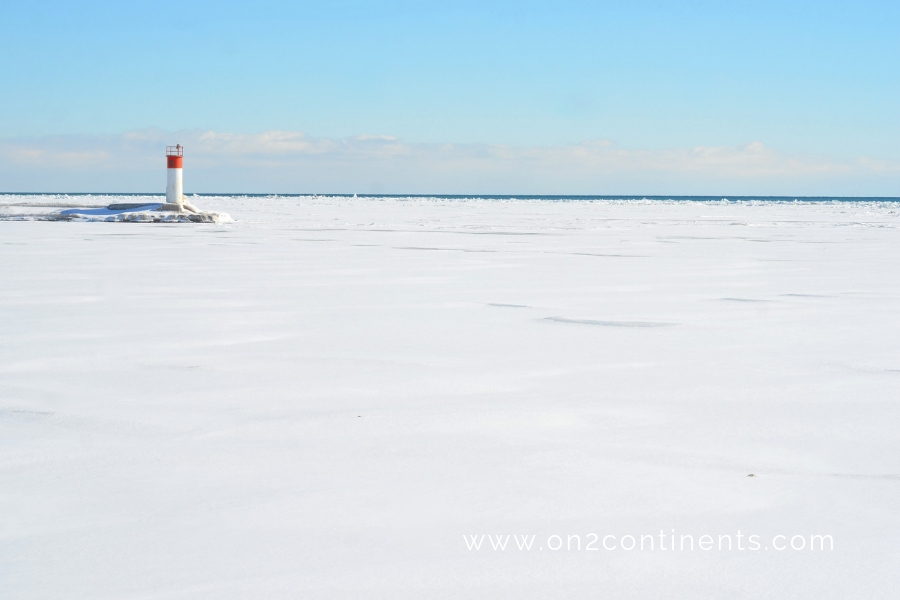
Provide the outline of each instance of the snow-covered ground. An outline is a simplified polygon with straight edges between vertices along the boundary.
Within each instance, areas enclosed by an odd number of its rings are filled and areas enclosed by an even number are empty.
[[[222,225],[0,221],[0,597],[12,599],[483,598],[896,598],[900,572],[900,204],[585,202],[203,197],[202,208],[231,214],[236,222]],[[693,535],[695,550],[671,550],[672,536]],[[813,535],[832,535],[833,550],[819,550]],[[704,533],[715,541],[709,551],[695,547]],[[516,547],[535,535],[530,551]]]

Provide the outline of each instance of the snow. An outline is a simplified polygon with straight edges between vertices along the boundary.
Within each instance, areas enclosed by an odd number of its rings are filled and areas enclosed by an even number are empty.
[[[897,590],[900,529],[900,318],[900,207],[894,203],[530,201],[204,196],[203,208],[232,214],[236,222],[198,224],[0,221],[0,596],[19,599],[468,598],[893,598]],[[756,535],[767,550],[585,550],[588,535],[651,535]],[[464,535],[536,535],[533,549],[467,550]],[[834,551],[776,551],[770,542],[777,535],[832,535]],[[578,534],[582,550],[566,550],[567,536]]]

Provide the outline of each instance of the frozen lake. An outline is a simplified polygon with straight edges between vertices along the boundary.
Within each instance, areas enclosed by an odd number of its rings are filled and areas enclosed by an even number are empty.
[[[895,598],[900,578],[900,203],[575,202],[283,197],[203,197],[196,204],[234,217],[229,224],[160,224],[0,221],[0,597],[19,599],[474,598]],[[697,547],[703,534],[714,540],[710,550]],[[689,534],[695,549],[678,548]]]

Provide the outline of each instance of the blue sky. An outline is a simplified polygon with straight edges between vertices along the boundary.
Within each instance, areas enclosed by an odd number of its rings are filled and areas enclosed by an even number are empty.
[[[184,2],[81,2],[5,3],[0,29],[0,140],[52,150],[55,139],[70,145],[81,136],[113,136],[153,128],[165,132],[210,131],[253,136],[269,131],[303,132],[313,138],[340,140],[364,134],[394,136],[409,144],[501,145],[516,148],[572,147],[587,141],[608,140],[630,151],[659,152],[700,147],[743,147],[756,142],[785,157],[814,156],[837,162],[869,158],[890,162],[876,188],[888,194],[900,179],[894,169],[900,157],[900,3],[876,2],[354,2]],[[387,187],[404,187],[401,179]]]

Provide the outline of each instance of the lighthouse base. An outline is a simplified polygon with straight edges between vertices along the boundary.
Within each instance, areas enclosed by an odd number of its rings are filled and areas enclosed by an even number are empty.
[[[49,201],[35,201],[27,198],[23,201],[0,203],[0,221],[86,221],[168,223],[226,223],[234,221],[228,214],[201,210],[185,199],[181,204],[167,204],[151,196],[147,196],[148,202],[122,202],[106,204],[83,204],[71,202],[74,198],[68,196],[60,197],[48,197]]]
[[[111,204],[105,207],[75,208],[64,210],[49,216],[52,220],[99,221],[116,222],[221,223],[233,221],[228,214],[202,211],[185,200],[182,204],[168,203],[125,203]]]
[[[165,202],[155,209],[161,211],[182,212],[197,214],[202,214],[203,212],[185,199],[179,204]]]

